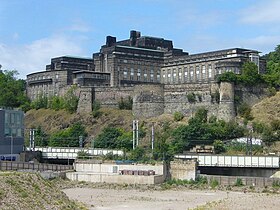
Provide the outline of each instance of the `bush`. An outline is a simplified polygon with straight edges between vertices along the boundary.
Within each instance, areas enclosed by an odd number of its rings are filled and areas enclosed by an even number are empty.
[[[188,95],[187,93],[187,98],[189,103],[195,103],[196,101],[196,97],[194,93],[189,93]]]
[[[133,99],[129,96],[127,99],[123,99],[121,96],[121,99],[118,103],[119,109],[124,110],[132,110],[133,103]]]
[[[77,159],[90,159],[90,154],[84,151],[79,151],[77,154]]]
[[[79,141],[79,136],[81,136],[86,137],[87,135],[85,128],[80,122],[73,124],[72,126],[66,129],[60,131],[54,134],[50,137],[49,146],[56,147],[78,147],[80,146]]]
[[[182,113],[180,112],[176,112],[173,114],[174,120],[175,121],[181,121],[184,117]]]
[[[94,101],[92,105],[92,116],[96,118],[100,117],[102,114],[101,110],[100,112],[101,105],[99,101]]]
[[[63,96],[64,102],[64,106],[65,110],[69,112],[69,113],[73,113],[76,112],[78,105],[78,103],[79,99],[77,95],[76,97],[75,91],[77,88],[77,86],[72,86],[66,93],[64,97]]]
[[[242,179],[241,178],[237,178],[235,184],[235,186],[243,186],[244,185]]]
[[[216,154],[224,153],[226,150],[226,149],[223,142],[220,140],[215,140],[213,144],[215,153]]]
[[[216,179],[212,179],[210,182],[210,185],[212,189],[216,188],[219,184],[219,183]]]
[[[237,108],[237,110],[238,114],[246,120],[248,121],[253,120],[253,118],[251,114],[251,108],[248,104],[244,103],[241,103]]]

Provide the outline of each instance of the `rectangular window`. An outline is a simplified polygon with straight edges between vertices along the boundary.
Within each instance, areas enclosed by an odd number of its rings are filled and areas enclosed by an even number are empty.
[[[196,66],[196,76],[197,80],[200,80],[200,71],[199,66]]]
[[[127,79],[127,68],[124,68],[123,74],[123,78],[126,79]]]
[[[140,81],[141,79],[141,69],[138,69],[137,72],[137,81]]]
[[[194,77],[194,73],[193,66],[191,66],[190,69],[190,80],[193,81]]]
[[[208,78],[212,78],[212,65],[210,63],[208,66]]]
[[[202,65],[202,79],[205,79],[206,77],[206,69],[205,65]]]
[[[181,82],[182,80],[182,71],[180,67],[178,70],[178,82]]]
[[[157,82],[160,82],[160,73],[158,73],[157,76]],[[164,74],[163,76],[165,76]]]
[[[188,79],[188,73],[187,68],[184,68],[184,81],[187,81]]]
[[[134,80],[134,70],[135,69],[131,68],[130,75],[130,80]]]
[[[171,70],[168,70],[167,78],[167,82],[170,82],[171,80]]]

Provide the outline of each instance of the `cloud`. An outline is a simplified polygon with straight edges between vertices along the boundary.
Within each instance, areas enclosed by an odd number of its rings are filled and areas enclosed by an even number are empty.
[[[90,26],[85,23],[84,21],[80,20],[75,20],[72,25],[67,29],[71,31],[79,32],[83,33],[88,32],[91,30]]]
[[[278,23],[280,18],[280,1],[278,0],[266,0],[256,4],[246,9],[242,10],[241,15],[241,22],[245,23],[254,24],[273,23]]]
[[[0,42],[0,64],[2,65],[2,69],[17,70],[20,74],[20,78],[25,78],[26,75],[37,71],[41,71],[45,69],[45,65],[49,63],[51,58],[53,57],[65,55],[84,55],[84,53],[81,46],[84,38],[71,37],[61,34],[59,35],[55,35],[45,38],[33,41],[32,43],[18,46],[18,45],[14,46],[6,45]]]
[[[271,35],[263,35],[259,36],[244,40],[241,40],[241,44],[242,42],[244,46],[245,45],[249,47],[260,51],[264,54],[268,53],[274,50],[277,45],[279,45],[280,41],[280,35],[275,35],[277,36]]]

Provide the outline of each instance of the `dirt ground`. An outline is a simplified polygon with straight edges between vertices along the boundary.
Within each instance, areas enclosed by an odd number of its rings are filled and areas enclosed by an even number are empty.
[[[90,210],[121,210],[125,209],[142,210],[178,210],[197,209],[201,210],[205,209],[226,210],[276,210],[280,209],[280,194],[253,193],[249,193],[229,191],[199,190],[167,190],[163,191],[153,190],[144,190],[124,189],[126,190],[110,189],[84,188],[72,188],[63,190],[69,198],[77,200],[86,204]]]

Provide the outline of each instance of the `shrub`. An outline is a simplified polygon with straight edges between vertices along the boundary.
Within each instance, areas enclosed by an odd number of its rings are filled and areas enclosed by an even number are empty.
[[[213,144],[215,152],[215,154],[219,154],[225,152],[226,150],[226,149],[223,142],[220,140],[215,140]]]
[[[90,159],[90,154],[84,151],[79,151],[77,154],[77,159]]]
[[[196,97],[194,93],[189,93],[188,95],[187,93],[187,98],[189,103],[195,103],[196,101]]]
[[[242,179],[241,178],[237,178],[235,184],[235,186],[243,186],[244,185]]]
[[[133,103],[133,99],[129,96],[127,99],[123,99],[121,96],[121,99],[118,103],[119,109],[124,110],[132,110]]]
[[[251,108],[248,104],[244,103],[242,103],[238,106],[237,110],[239,115],[244,118],[244,119],[248,121],[253,120],[253,118],[251,114]]]
[[[177,112],[177,110],[173,115],[175,121],[181,121],[184,117],[182,113],[181,112]]]
[[[216,179],[212,179],[210,182],[210,185],[212,189],[216,188],[219,184],[219,183]]]
[[[102,114],[101,110],[100,112],[101,105],[99,101],[94,101],[92,105],[92,116],[97,118],[101,116]]]
[[[69,113],[73,113],[76,112],[78,105],[78,103],[79,99],[77,95],[76,97],[75,91],[77,88],[77,86],[72,86],[66,93],[64,97],[63,96],[64,102],[64,106],[65,110],[69,112]]]

